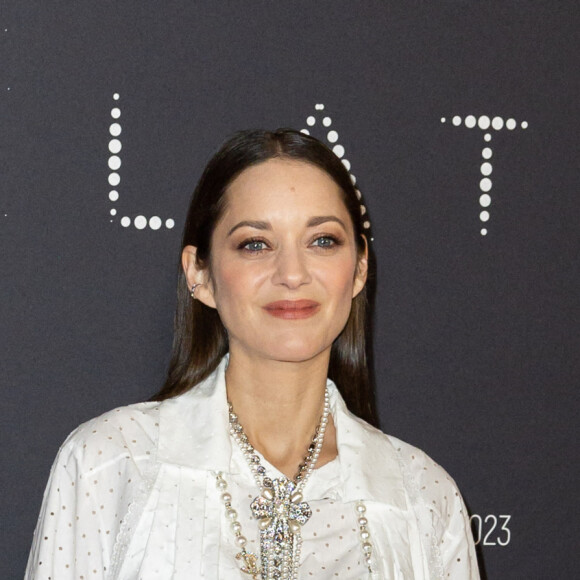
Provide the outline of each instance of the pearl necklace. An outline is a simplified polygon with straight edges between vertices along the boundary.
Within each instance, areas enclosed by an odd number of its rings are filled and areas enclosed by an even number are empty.
[[[239,446],[261,492],[251,503],[250,507],[254,517],[259,520],[260,538],[260,558],[246,549],[247,540],[243,534],[236,510],[232,508],[231,495],[227,490],[227,483],[221,471],[216,474],[216,485],[221,494],[227,517],[230,521],[236,544],[241,550],[235,557],[240,561],[241,571],[256,580],[298,580],[298,574],[302,543],[301,528],[311,517],[312,511],[308,503],[304,502],[302,491],[315,466],[321,451],[330,412],[329,393],[325,388],[324,410],[305,458],[298,468],[297,474],[293,481],[285,477],[273,479],[266,476],[266,472],[242,428],[230,403],[229,410],[230,434]],[[368,571],[372,576],[372,548],[365,515],[366,508],[361,501],[355,505],[358,515],[359,533],[365,561]]]

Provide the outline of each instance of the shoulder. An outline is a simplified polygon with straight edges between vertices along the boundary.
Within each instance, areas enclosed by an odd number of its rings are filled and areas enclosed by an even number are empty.
[[[364,469],[368,470],[368,466],[372,466],[372,472],[369,476],[374,480],[378,478],[383,486],[388,480],[392,485],[402,486],[409,501],[415,508],[424,509],[436,516],[445,519],[452,513],[462,509],[461,496],[454,480],[442,466],[421,449],[391,435],[386,434],[354,416],[354,422],[350,422],[352,434],[359,440],[362,458],[364,456]]]
[[[425,452],[419,448],[388,434],[387,437],[397,453],[399,458],[403,465],[409,472],[409,474],[416,478],[424,485],[455,485],[454,481],[444,468],[440,465]]]
[[[447,514],[450,505],[454,504],[460,496],[456,483],[446,470],[422,450],[393,436],[387,436],[397,453],[405,481],[409,489],[410,495],[416,499],[420,498],[430,509],[434,509],[441,515]]]
[[[45,492],[29,562],[27,577],[38,576],[41,571],[38,567],[44,562],[43,570],[48,565],[48,574],[52,570],[52,577],[69,578],[73,567],[78,570],[93,570],[101,579],[113,556],[115,542],[132,513],[139,514],[135,507],[141,498],[145,500],[150,489],[148,485],[154,475],[157,423],[158,403],[142,403],[112,410],[81,425],[71,433],[62,446],[53,465]],[[78,551],[80,545],[89,546],[90,552]]]
[[[107,412],[82,424],[71,433],[60,448],[58,461],[74,464],[75,470],[80,473],[97,470],[124,460],[142,461],[153,455],[157,442],[159,407],[162,403],[146,402],[117,408]]]
[[[412,503],[423,501],[438,511],[444,512],[446,502],[452,498],[459,497],[456,484],[449,474],[441,466],[422,450],[393,436],[386,434],[349,412],[341,398],[337,398],[337,412],[335,418],[337,425],[339,451],[346,460],[346,468],[357,467],[368,474],[367,479],[382,482],[390,481],[392,485],[403,486]]]

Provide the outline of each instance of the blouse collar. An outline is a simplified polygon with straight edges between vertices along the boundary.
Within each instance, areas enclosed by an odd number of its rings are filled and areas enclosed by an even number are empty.
[[[225,356],[211,375],[198,385],[182,395],[162,402],[160,406],[159,438],[157,460],[163,463],[175,464],[194,469],[228,473],[236,473],[232,463],[232,441],[230,437],[225,378],[228,357]],[[388,504],[398,508],[404,508],[406,504],[403,480],[396,451],[387,436],[350,413],[335,384],[329,378],[327,385],[329,390],[331,409],[337,432],[337,442],[344,501],[368,500]]]

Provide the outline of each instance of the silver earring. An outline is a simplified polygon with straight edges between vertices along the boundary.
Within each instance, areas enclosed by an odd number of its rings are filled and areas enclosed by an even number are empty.
[[[196,299],[195,295],[195,291],[197,287],[203,285],[201,284],[192,284],[190,291],[190,293],[191,297],[195,300]]]

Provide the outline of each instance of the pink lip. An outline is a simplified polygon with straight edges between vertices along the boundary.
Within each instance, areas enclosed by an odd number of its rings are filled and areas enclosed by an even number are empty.
[[[288,319],[304,319],[312,316],[320,309],[320,304],[314,301],[313,300],[302,300],[283,300],[270,303],[263,307],[267,313],[277,318]]]

